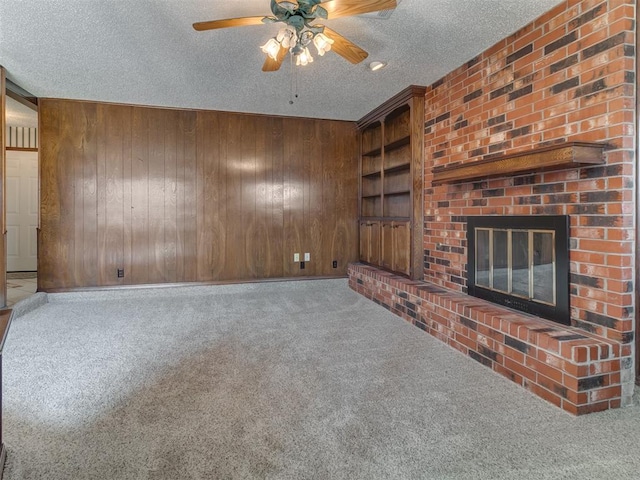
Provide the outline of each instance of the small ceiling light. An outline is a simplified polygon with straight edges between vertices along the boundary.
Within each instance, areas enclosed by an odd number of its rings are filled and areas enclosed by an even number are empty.
[[[385,63],[377,61],[374,61],[369,64],[370,71],[377,71],[385,67],[386,65]]]

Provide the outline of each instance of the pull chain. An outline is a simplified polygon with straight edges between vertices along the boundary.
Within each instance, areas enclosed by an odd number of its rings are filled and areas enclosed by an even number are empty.
[[[294,98],[297,99],[299,98],[298,89],[298,80],[297,69],[294,62],[294,55],[290,53],[290,66],[291,70],[290,77],[290,95],[289,104],[292,105],[294,104]]]
[[[289,54],[290,62],[290,95],[289,104],[292,105],[294,104],[293,96],[294,86],[294,79],[295,71],[294,69],[293,54]]]

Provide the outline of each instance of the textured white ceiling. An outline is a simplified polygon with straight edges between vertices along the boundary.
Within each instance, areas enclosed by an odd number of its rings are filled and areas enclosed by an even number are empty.
[[[194,22],[241,16],[266,15],[270,13],[268,0],[0,0],[0,62],[7,70],[8,78],[38,97],[56,97],[187,108],[196,108],[321,118],[356,120],[410,84],[428,85],[556,5],[560,0],[403,0],[388,21],[365,16],[342,18],[327,22],[329,26],[369,52],[369,59],[355,66],[331,52],[306,67],[297,67],[294,77],[287,59],[279,72],[265,73],[260,70],[265,57],[258,47],[279,30],[279,24],[197,32],[191,26]],[[388,67],[374,74],[366,66],[373,60],[388,62]],[[289,104],[292,82],[300,94],[293,104]]]

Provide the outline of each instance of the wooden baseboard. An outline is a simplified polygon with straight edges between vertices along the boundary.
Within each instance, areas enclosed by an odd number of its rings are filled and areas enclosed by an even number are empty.
[[[233,280],[204,282],[188,282],[170,283],[150,284],[122,285],[87,287],[58,288],[44,289],[39,289],[38,292],[53,293],[82,292],[91,292],[146,289],[203,286],[228,285],[240,284],[281,282],[334,279],[347,278],[347,275],[338,275],[334,276],[310,276],[286,277],[259,279]]]

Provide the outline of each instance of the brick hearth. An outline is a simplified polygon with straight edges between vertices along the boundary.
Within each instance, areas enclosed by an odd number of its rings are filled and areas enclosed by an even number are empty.
[[[349,268],[349,284],[351,288],[456,349],[550,402],[575,415],[619,407],[621,403],[621,372],[620,345],[572,327],[568,327],[492,304],[488,302],[424,282],[418,282],[362,264],[352,264]]]

